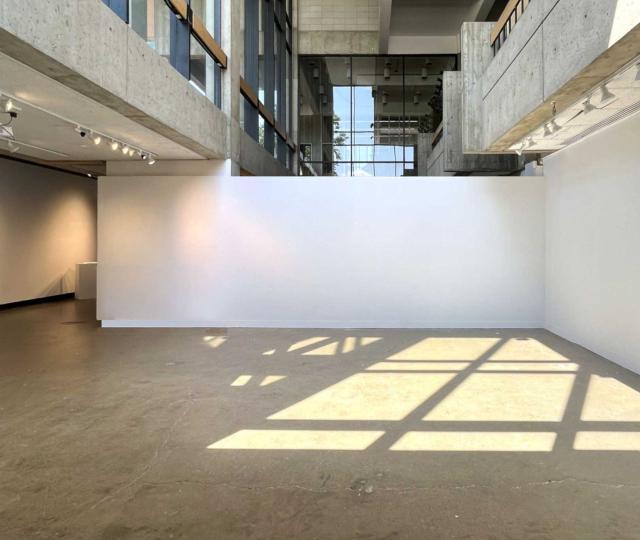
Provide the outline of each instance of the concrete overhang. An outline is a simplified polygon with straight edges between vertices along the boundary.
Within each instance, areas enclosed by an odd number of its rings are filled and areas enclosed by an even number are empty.
[[[25,2],[21,0],[1,0],[0,5],[0,51],[59,83],[176,143],[204,158],[224,158],[227,154],[227,117],[181,75],[105,5],[97,0],[67,0],[63,2]]]
[[[507,151],[532,132],[545,123],[553,120],[556,111],[560,112],[569,108],[596,87],[611,77],[640,54],[640,25],[639,25],[572,78],[559,89],[546,97],[544,101],[532,111],[521,119],[518,123],[492,143],[489,148],[490,151]]]
[[[561,111],[570,107],[583,96],[614,75],[640,54],[640,3],[618,0],[549,0],[545,2],[531,2],[496,55],[488,61],[483,72],[479,77],[482,110],[478,113],[483,126],[483,133],[477,142],[484,152],[506,152],[530,133],[554,118],[554,109]],[[476,45],[483,48],[483,54],[491,54],[490,39]]]

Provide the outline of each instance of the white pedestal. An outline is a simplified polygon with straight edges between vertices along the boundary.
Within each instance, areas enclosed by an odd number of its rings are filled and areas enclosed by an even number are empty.
[[[76,275],[75,298],[80,300],[89,299],[95,299],[97,289],[96,285],[97,281],[97,262],[85,262],[76,265]]]

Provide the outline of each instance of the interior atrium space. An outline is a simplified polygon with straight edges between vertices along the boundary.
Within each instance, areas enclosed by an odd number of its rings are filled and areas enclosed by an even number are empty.
[[[91,540],[639,540],[640,525],[640,0],[0,0],[0,540],[74,539]]]

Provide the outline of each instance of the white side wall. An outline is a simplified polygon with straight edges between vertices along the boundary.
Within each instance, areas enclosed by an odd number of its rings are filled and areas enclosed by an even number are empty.
[[[542,327],[544,308],[544,178],[479,178],[362,179],[327,178],[221,178],[197,177],[107,177],[99,180],[99,232],[98,317],[105,325],[140,326],[148,325],[356,327]]]
[[[96,260],[96,180],[0,158],[0,304],[46,297],[75,291],[75,263]]]
[[[636,372],[640,372],[640,153],[637,146],[640,133],[640,114],[545,159],[545,171],[548,181],[547,206],[547,263],[546,326],[550,330]]]

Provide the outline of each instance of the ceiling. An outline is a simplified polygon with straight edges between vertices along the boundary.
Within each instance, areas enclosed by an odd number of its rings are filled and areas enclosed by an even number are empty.
[[[448,36],[457,35],[463,22],[476,21],[483,18],[492,6],[494,1],[480,0],[393,0],[392,5],[390,28],[390,35],[431,36]]]
[[[13,155],[18,157],[52,161],[62,164],[76,162],[97,162],[140,159],[139,155],[128,157],[119,150],[114,152],[106,140],[114,138],[118,141],[155,155],[159,159],[203,159],[201,156],[186,148],[45,76],[5,55],[0,53],[0,93],[13,99],[17,107],[21,109],[11,124],[18,149]],[[88,137],[81,137],[76,130],[77,125],[102,134],[102,141],[98,146]],[[5,153],[9,150],[7,141],[0,139],[0,153]],[[0,117],[0,123],[4,124],[10,119],[3,113]]]

